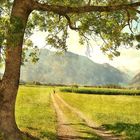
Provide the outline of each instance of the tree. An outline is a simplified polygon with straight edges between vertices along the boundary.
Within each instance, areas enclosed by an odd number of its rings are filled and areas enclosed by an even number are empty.
[[[139,8],[140,4],[137,0],[133,2],[130,0],[91,0],[87,1],[83,0],[22,0],[1,0],[0,3],[0,45],[0,53],[4,52],[5,56],[5,72],[2,80],[0,83],[0,138],[3,140],[21,140],[26,138],[18,128],[15,121],[15,104],[19,83],[20,71],[20,67],[24,57],[23,52],[26,48],[23,48],[24,39],[28,38],[32,33],[33,29],[45,30],[49,33],[46,40],[48,44],[61,49],[66,50],[67,46],[66,42],[69,34],[68,30],[71,29],[79,32],[80,38],[80,43],[90,45],[89,40],[96,36],[101,37],[104,43],[101,47],[102,51],[107,53],[111,57],[114,55],[119,56],[118,47],[123,44],[133,46],[133,42],[135,39],[139,40],[139,33],[137,29],[136,30],[137,26],[133,27],[132,25],[136,25],[139,23],[139,19],[138,14],[140,14]],[[130,32],[124,32],[124,27],[129,27]],[[35,54],[33,53],[31,56]]]

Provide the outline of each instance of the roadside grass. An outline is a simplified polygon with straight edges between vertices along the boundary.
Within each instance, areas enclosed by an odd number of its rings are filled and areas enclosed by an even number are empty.
[[[79,139],[82,138],[80,139],[91,140],[102,140],[102,138],[101,138],[94,133],[96,132],[93,132],[93,129],[87,126],[84,121],[80,118],[68,108],[67,107],[63,105],[63,103],[58,100],[57,101],[59,104],[60,109],[61,109],[66,117],[70,123],[66,125],[70,125],[79,135],[80,136]]]
[[[113,133],[122,135],[123,136],[127,139],[132,140],[140,140],[140,96],[128,96],[116,95],[118,96],[112,95],[99,95],[71,93],[60,93],[60,96],[68,103],[72,106],[75,107],[81,111],[85,114],[91,119],[99,125],[103,125],[106,129],[111,130]]]
[[[47,87],[42,87],[36,86],[38,87],[33,86],[33,87],[20,86],[19,93],[17,97],[16,108],[16,121],[19,128],[23,131],[27,132],[40,139],[41,140],[57,140],[56,131],[55,126],[56,128],[56,118],[55,113],[53,108],[52,103],[50,99],[50,93],[52,89]]]
[[[87,88],[83,87],[76,88],[74,87],[75,88],[71,87],[64,87],[59,89],[61,90],[59,91],[66,92],[72,92],[76,93],[89,94],[93,94],[108,95],[140,95],[140,90],[128,89],[120,89],[106,88],[89,88],[85,87]]]

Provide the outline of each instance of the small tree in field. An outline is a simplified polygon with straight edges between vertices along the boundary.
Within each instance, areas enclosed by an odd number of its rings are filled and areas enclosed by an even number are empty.
[[[2,80],[0,83],[0,139],[5,140],[22,140],[26,137],[21,133],[16,124],[15,117],[15,104],[19,83],[20,71],[20,67],[24,58],[26,48],[22,47],[26,40],[32,33],[34,29],[38,29],[47,32],[47,39],[46,37],[47,44],[60,49],[67,50],[67,40],[69,36],[69,29],[79,32],[80,40],[78,41],[82,44],[86,43],[89,47],[89,40],[97,37],[102,39],[104,43],[101,47],[101,50],[107,54],[111,59],[113,55],[114,56],[119,56],[118,47],[121,45],[133,46],[133,42],[135,39],[140,40],[140,37],[138,29],[139,23],[139,18],[140,10],[139,12],[140,2],[137,0],[134,1],[128,0],[66,0],[0,0],[0,56],[4,53],[5,67],[5,72]],[[123,30],[126,26],[131,32],[127,33]],[[31,52],[30,56],[34,58],[35,54]],[[29,40],[25,43],[32,45],[32,44]],[[32,59],[34,63],[37,59]]]

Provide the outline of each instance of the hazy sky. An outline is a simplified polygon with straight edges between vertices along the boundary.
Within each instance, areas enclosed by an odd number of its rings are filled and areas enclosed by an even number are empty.
[[[140,69],[140,50],[138,50],[130,48],[131,49],[120,48],[121,55],[119,57],[115,57],[113,60],[109,60],[107,56],[106,56],[100,51],[99,46],[95,43],[94,42],[92,43],[93,47],[90,54],[92,56],[88,57],[95,62],[100,63],[108,63],[116,67],[127,69],[134,72],[138,72]],[[82,46],[78,43],[78,35],[75,31],[71,31],[70,34],[70,39],[68,41],[68,47],[69,45],[68,51],[70,51],[81,55],[85,55],[86,57],[86,47]],[[40,47],[44,46],[45,44],[45,34],[47,33],[41,32],[37,32],[30,38],[33,40],[34,44]]]

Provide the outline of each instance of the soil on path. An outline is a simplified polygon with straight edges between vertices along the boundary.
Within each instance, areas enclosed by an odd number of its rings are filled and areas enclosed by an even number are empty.
[[[59,103],[58,103],[54,94],[51,94],[52,101],[56,112],[57,118],[57,124],[58,122],[57,126],[57,130],[58,140],[83,140],[84,138],[82,137],[70,126],[71,122],[69,122],[65,115],[60,108]]]
[[[79,138],[81,137],[76,134],[76,132],[69,126],[65,124],[70,124],[61,110],[58,105],[56,101],[58,101],[73,112],[74,113],[78,116],[77,117],[81,118],[85,123],[88,127],[92,128],[93,132],[102,138],[104,140],[122,140],[123,138],[119,136],[116,136],[110,132],[105,130],[105,128],[101,127],[96,124],[91,120],[84,114],[82,112],[75,108],[71,106],[62,99],[58,94],[54,94],[54,96],[52,93],[52,98],[56,112],[58,120],[58,134],[60,139],[63,140],[79,139],[79,140],[84,138]]]

